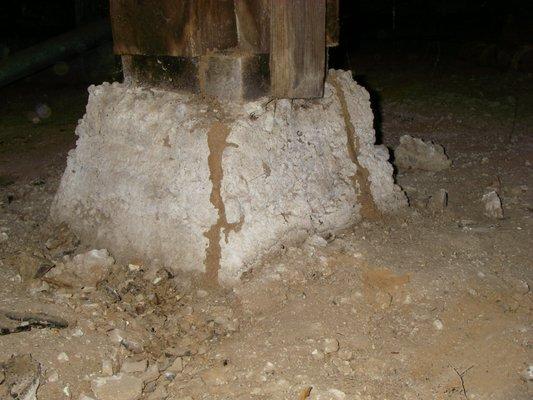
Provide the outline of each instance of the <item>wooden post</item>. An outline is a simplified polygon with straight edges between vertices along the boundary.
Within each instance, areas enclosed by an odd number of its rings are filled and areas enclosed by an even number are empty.
[[[162,87],[168,90],[184,90],[229,100],[249,100],[264,96],[283,98],[313,98],[322,96],[326,66],[326,46],[336,45],[338,41],[338,0],[143,0],[110,0],[115,52],[123,56],[125,73],[133,84]]]
[[[272,0],[271,17],[271,39],[270,60],[271,92],[273,97],[284,98],[309,98],[322,97],[325,73],[325,13],[326,7],[325,0]]]

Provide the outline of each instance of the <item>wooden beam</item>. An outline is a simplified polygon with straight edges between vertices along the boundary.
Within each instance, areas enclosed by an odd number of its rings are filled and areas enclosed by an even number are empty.
[[[214,50],[223,50],[235,48],[238,44],[237,26],[235,12],[235,6],[232,0],[110,0],[110,9],[115,53],[122,55],[181,56],[196,57]]]
[[[325,76],[325,24],[326,4],[325,0],[271,0],[271,22],[270,26],[271,38],[270,68],[272,96],[278,98],[313,98],[322,96]]]

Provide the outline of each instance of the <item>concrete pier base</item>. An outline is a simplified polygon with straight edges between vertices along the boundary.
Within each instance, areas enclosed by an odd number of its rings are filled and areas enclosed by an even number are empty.
[[[406,205],[405,194],[394,184],[386,148],[374,145],[375,137],[368,93],[353,81],[349,72],[331,70],[328,75],[324,98],[311,100],[269,100],[265,98],[244,104],[208,102],[199,96],[131,87],[117,83],[91,87],[86,114],[77,127],[78,145],[69,155],[68,163],[52,208],[52,219],[66,223],[84,240],[99,248],[105,246],[119,261],[142,260],[159,263],[169,268],[202,272],[210,280],[231,285],[255,262],[287,245],[299,243],[314,234],[325,235],[346,228],[362,218],[393,212]]]

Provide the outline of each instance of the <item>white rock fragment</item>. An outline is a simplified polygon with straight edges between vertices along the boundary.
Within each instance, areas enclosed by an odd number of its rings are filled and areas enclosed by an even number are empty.
[[[438,330],[442,330],[444,326],[442,321],[438,319],[437,319],[435,320],[434,320],[433,324],[434,328]]]
[[[524,381],[529,382],[533,381],[533,365],[530,365],[522,371],[521,376]]]
[[[484,205],[484,213],[487,217],[497,219],[503,219],[503,210],[501,200],[499,196],[496,191],[492,190],[491,191],[482,196],[482,201]]]
[[[57,356],[57,360],[61,362],[67,362],[69,361],[69,357],[66,352],[62,352]]]
[[[325,354],[329,354],[337,352],[339,349],[339,343],[337,339],[333,338],[328,338],[324,340],[324,344],[323,349]]]
[[[328,392],[333,395],[336,400],[342,400],[346,399],[346,395],[343,391],[333,388],[329,389],[328,388]]]
[[[305,244],[306,246],[311,247],[326,247],[328,243],[327,242],[324,238],[320,236],[315,234],[306,239]]]
[[[451,162],[445,153],[443,147],[437,144],[430,142],[426,142],[418,138],[415,138],[409,135],[405,135],[400,138],[400,143],[394,151],[395,161],[395,165],[401,170],[406,170],[415,169],[429,171],[441,171],[451,167]]]
[[[137,400],[142,396],[143,383],[141,379],[130,375],[122,374],[118,374],[110,377],[101,377],[96,379],[91,382],[91,389],[98,400]]]
[[[324,359],[325,356],[323,352],[319,351],[318,349],[314,349],[311,354],[312,354],[313,358],[320,360]]]

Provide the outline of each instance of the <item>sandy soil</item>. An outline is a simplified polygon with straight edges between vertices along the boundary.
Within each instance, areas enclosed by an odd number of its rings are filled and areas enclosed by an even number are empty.
[[[37,270],[50,267],[65,255],[90,251],[88,243],[78,243],[66,229],[48,225],[47,212],[65,162],[66,151],[74,144],[73,127],[83,112],[84,90],[48,88],[36,92],[21,84],[3,89],[2,97],[9,100],[0,106],[0,326],[18,326],[4,311],[43,312],[68,320],[68,328],[35,328],[0,336],[0,362],[7,362],[11,356],[29,354],[41,367],[37,399],[82,399],[83,394],[95,399],[90,382],[109,373],[117,373],[126,362],[147,360],[149,372],[128,372],[142,382],[142,399],[473,399],[524,400],[533,397],[533,382],[527,379],[526,368],[533,364],[531,315],[533,266],[532,234],[533,92],[531,76],[454,66],[410,68],[410,64],[386,64],[372,58],[360,61],[355,74],[372,89],[378,108],[380,141],[393,148],[401,135],[407,134],[443,144],[454,165],[444,172],[399,171],[397,179],[408,195],[412,206],[400,215],[363,222],[354,230],[328,239],[328,244],[291,248],[248,273],[234,290],[205,291],[192,276],[170,274],[154,265],[113,265],[106,279],[95,287],[73,288],[32,278]],[[488,187],[496,189],[502,198],[505,216],[497,220],[484,217],[481,197]],[[443,187],[448,193],[448,207],[436,211],[426,208],[427,198]],[[25,372],[5,366],[0,374],[0,397],[4,399],[8,378]],[[35,106],[46,103],[52,114],[35,122]]]

